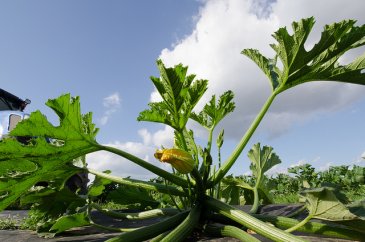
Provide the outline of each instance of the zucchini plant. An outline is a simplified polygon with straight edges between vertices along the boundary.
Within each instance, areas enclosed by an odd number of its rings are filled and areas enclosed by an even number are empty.
[[[273,58],[264,57],[258,50],[246,49],[241,52],[256,63],[270,81],[272,91],[259,113],[227,159],[221,162],[219,155],[219,168],[214,169],[214,159],[211,153],[214,131],[221,120],[234,110],[233,93],[229,90],[218,98],[213,96],[200,113],[193,112],[194,108],[208,88],[208,80],[195,80],[195,75],[188,75],[186,66],[181,64],[167,68],[160,59],[156,62],[161,77],[151,77],[152,82],[161,96],[163,101],[149,103],[149,108],[140,113],[138,120],[166,124],[174,129],[174,147],[157,147],[156,158],[173,166],[175,172],[168,172],[132,154],[116,148],[100,144],[96,140],[97,129],[93,123],[91,113],[81,114],[79,97],[73,98],[68,94],[50,100],[46,103],[59,116],[60,126],[53,126],[39,110],[31,114],[29,119],[23,121],[11,132],[12,136],[34,137],[28,144],[22,144],[10,137],[0,142],[0,211],[20,197],[25,202],[35,202],[36,212],[45,215],[44,223],[39,232],[57,234],[72,227],[92,225],[122,233],[108,241],[141,241],[151,239],[155,241],[183,241],[195,229],[202,229],[215,235],[230,236],[246,241],[258,241],[245,230],[249,229],[274,241],[304,241],[288,232],[303,228],[307,232],[321,232],[332,231],[331,236],[360,239],[365,237],[364,231],[353,229],[352,220],[363,225],[363,203],[359,203],[346,212],[352,214],[342,218],[348,223],[339,229],[328,224],[298,224],[298,221],[287,218],[261,216],[256,214],[259,199],[255,198],[254,208],[248,213],[221,201],[219,189],[222,180],[239,157],[275,99],[281,93],[300,84],[317,81],[333,81],[365,85],[365,53],[346,66],[338,63],[339,58],[347,51],[365,45],[365,26],[355,26],[355,20],[347,20],[325,26],[319,41],[311,50],[306,50],[304,45],[315,22],[313,17],[292,23],[293,35],[289,34],[286,28],[281,28],[272,35],[278,43],[270,45],[276,53]],[[101,194],[105,186],[111,182],[169,195],[174,202],[175,208],[154,209],[135,214],[125,214],[100,208],[95,202],[95,198]],[[81,168],[72,164],[74,159],[99,150],[107,151],[123,157],[155,174],[165,180],[165,184],[118,177],[106,172],[91,170],[85,163]],[[156,224],[132,230],[123,228],[110,228],[94,223],[91,212],[94,208],[111,216],[118,216],[127,219],[142,219],[147,217],[160,216],[166,217]],[[267,146],[262,149],[257,144],[249,154],[257,184],[252,189],[256,195],[263,182],[263,173],[279,161]],[[82,170],[97,176],[85,197],[72,194],[64,189],[65,179]],[[199,146],[194,139],[194,133],[185,126],[190,118],[209,130],[206,147]],[[330,205],[325,202],[328,196],[322,195],[318,197],[323,202],[319,208],[311,206],[310,218],[318,217],[318,210]],[[216,226],[212,224],[217,216],[228,218],[231,224]],[[43,181],[48,182],[48,187],[36,191],[34,185]],[[58,202],[56,208],[45,204],[51,198]],[[223,143],[223,131],[217,140],[219,151]],[[61,141],[59,146],[45,141],[49,138]],[[312,198],[307,200],[308,204],[312,204],[314,194],[323,194],[316,191],[309,193]],[[279,228],[295,227],[287,231]],[[276,227],[269,225],[264,221],[272,222]]]

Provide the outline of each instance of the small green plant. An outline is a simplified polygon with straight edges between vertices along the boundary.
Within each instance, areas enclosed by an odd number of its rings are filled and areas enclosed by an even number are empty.
[[[14,218],[10,216],[9,216],[5,218],[0,218],[0,230],[13,230],[18,228],[17,224],[17,220]]]
[[[273,35],[278,43],[271,45],[276,54],[273,58],[265,58],[258,50],[246,49],[241,52],[254,61],[269,79],[273,91],[259,113],[228,158],[222,163],[218,155],[219,164],[217,169],[213,169],[214,159],[212,154],[213,136],[215,129],[222,119],[234,110],[233,93],[228,90],[217,99],[214,95],[200,113],[194,113],[194,108],[208,88],[208,80],[194,80],[196,75],[187,75],[188,68],[181,64],[168,68],[160,60],[156,61],[161,77],[150,77],[163,101],[149,103],[149,109],[140,112],[138,120],[166,124],[175,130],[174,147],[160,147],[155,156],[163,162],[170,162],[174,168],[174,172],[167,172],[131,154],[116,148],[99,144],[96,140],[97,129],[93,123],[91,113],[81,115],[79,98],[71,98],[69,94],[48,101],[47,105],[59,116],[60,125],[56,127],[49,123],[44,115],[38,111],[31,114],[30,118],[22,122],[11,132],[12,136],[35,137],[27,146],[9,138],[0,142],[0,211],[21,196],[21,203],[32,203],[34,211],[41,215],[44,222],[37,231],[56,234],[77,226],[93,225],[102,228],[121,232],[120,235],[107,241],[141,241],[151,239],[155,241],[183,241],[194,229],[206,227],[216,235],[238,237],[245,241],[258,241],[244,230],[249,229],[274,241],[304,241],[300,238],[279,228],[295,227],[291,230],[303,229],[307,232],[320,233],[345,238],[364,238],[364,231],[355,230],[353,220],[364,225],[364,217],[360,213],[362,204],[355,205],[349,210],[351,214],[345,228],[339,229],[329,224],[313,224],[309,227],[298,225],[299,221],[278,217],[273,218],[255,215],[261,198],[259,192],[266,185],[265,172],[280,161],[269,147],[254,146],[248,155],[252,162],[251,169],[255,178],[254,185],[247,186],[243,183],[232,183],[236,186],[241,185],[252,190],[254,195],[254,206],[251,213],[246,213],[220,200],[225,193],[218,188],[228,183],[224,178],[237,160],[276,97],[281,93],[293,87],[304,83],[322,80],[365,85],[365,55],[360,56],[351,63],[343,66],[338,63],[338,59],[349,50],[365,45],[365,26],[355,26],[355,21],[349,20],[325,26],[319,41],[312,49],[307,51],[304,45],[314,24],[313,17],[293,23],[293,35],[289,34],[286,28],[281,28]],[[136,214],[120,213],[101,208],[97,203],[97,199],[111,181],[137,189],[141,193],[149,192],[165,194],[174,203],[174,208],[156,208]],[[107,151],[123,157],[152,172],[161,178],[164,182],[142,181],[131,178],[121,178],[107,172],[94,171],[86,166],[77,167],[72,162],[79,157],[100,150]],[[133,230],[122,228],[110,228],[94,223],[91,212],[94,208],[109,215],[132,219],[140,219],[158,216],[167,218],[155,224]],[[78,196],[64,188],[66,179],[80,171],[86,171],[97,176],[85,196]],[[195,141],[193,131],[187,129],[186,125],[189,119],[196,121],[208,130],[207,144],[202,148]],[[320,195],[321,207],[310,206],[310,216],[323,219],[323,216],[317,216],[320,208],[330,212],[331,201],[326,200],[328,196]],[[239,224],[220,227],[213,227],[210,223],[216,215],[224,217]],[[28,192],[36,183],[46,180],[49,185],[41,190]],[[219,151],[223,143],[223,133],[218,138]],[[50,138],[61,142],[55,144],[45,141]],[[272,227],[264,221],[270,221],[278,227]],[[308,205],[314,199],[308,198]],[[56,201],[50,206],[49,200]]]

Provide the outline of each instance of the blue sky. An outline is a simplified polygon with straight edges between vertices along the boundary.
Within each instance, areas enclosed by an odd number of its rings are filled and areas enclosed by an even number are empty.
[[[27,111],[42,110],[54,124],[58,118],[43,104],[50,98],[55,98],[64,93],[80,96],[83,112],[93,112],[95,124],[101,129],[96,139],[101,143],[116,146],[164,168],[170,169],[153,158],[153,151],[161,145],[172,146],[172,131],[161,125],[135,121],[139,112],[147,108],[147,103],[158,98],[149,77],[158,75],[155,60],[161,57],[168,67],[180,63],[189,66],[189,72],[197,74],[197,79],[208,79],[210,89],[202,100],[201,107],[214,93],[218,95],[231,88],[235,93],[236,112],[228,117],[218,129],[224,128],[226,132],[223,157],[227,157],[256,114],[268,95],[270,86],[256,66],[239,52],[245,48],[257,48],[268,56],[272,55],[269,45],[275,41],[270,35],[280,27],[290,25],[292,21],[311,16],[316,17],[316,23],[308,45],[315,44],[323,25],[349,18],[357,20],[359,25],[365,24],[364,1],[304,0],[253,1],[247,0],[181,0],[177,1],[159,0],[100,1],[90,0],[69,1],[23,0],[0,1],[0,87],[24,98],[33,100]],[[283,162],[274,171],[284,171],[291,165],[307,162],[321,169],[331,165],[350,164],[365,165],[361,157],[365,150],[363,121],[365,117],[365,87],[333,83],[311,83],[293,89],[279,96],[232,171],[236,174],[247,173],[248,167],[247,150],[256,142],[272,146]],[[153,176],[130,162],[109,154],[100,152],[88,156],[89,165],[100,170],[110,169],[116,174],[144,179]],[[194,128],[201,141],[206,137],[204,131],[191,121],[189,127]],[[365,50],[364,48],[351,53],[343,59],[344,63]]]

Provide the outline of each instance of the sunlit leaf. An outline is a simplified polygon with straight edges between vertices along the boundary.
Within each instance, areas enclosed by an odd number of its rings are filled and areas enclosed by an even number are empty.
[[[26,143],[20,143],[16,139],[10,138],[5,139],[0,142],[0,211],[5,208],[38,182],[46,182],[51,186],[61,188],[66,180],[74,174],[82,170],[72,165],[73,160],[88,153],[99,150],[95,137],[97,130],[92,122],[91,114],[82,115],[80,111],[80,106],[79,97],[72,98],[67,94],[55,99],[49,100],[46,104],[55,111],[59,118],[60,123],[59,126],[55,126],[50,123],[45,116],[38,111],[32,113],[29,118],[19,123],[15,129],[11,131],[10,135],[18,137],[28,137]],[[60,141],[57,145],[49,141],[50,139]]]
[[[313,17],[292,23],[293,33],[291,36],[285,27],[278,30],[273,36],[279,43],[270,45],[276,53],[275,58],[266,58],[256,50],[250,49],[243,50],[242,53],[248,57],[256,63],[269,79],[273,89],[279,93],[294,86],[307,82],[314,81],[337,81],[341,82],[365,85],[365,74],[363,71],[365,67],[365,53],[347,65],[340,65],[338,61],[340,57],[350,50],[365,45],[365,25],[359,26],[355,26],[355,20],[345,20],[340,22],[325,26],[318,43],[314,45],[312,49],[308,51],[305,48],[305,44],[315,22]],[[278,57],[280,59],[282,68],[275,62]]]
[[[190,118],[194,120],[203,126],[209,129],[213,128],[228,114],[234,111],[235,107],[235,103],[232,101],[234,96],[233,92],[231,91],[227,91],[219,97],[218,103],[216,102],[216,98],[214,94],[211,99],[204,107],[202,111],[199,114],[193,113],[192,112]]]
[[[138,121],[146,121],[162,123],[170,126],[176,130],[183,130],[187,122],[191,112],[206,90],[207,88],[207,80],[198,80],[194,81],[195,75],[187,75],[187,67],[185,67],[181,64],[177,65],[172,68],[166,68],[161,60],[157,60],[157,65],[160,72],[160,77],[151,77],[152,81],[163,100],[162,102],[154,102],[149,104],[150,108],[139,113]]]

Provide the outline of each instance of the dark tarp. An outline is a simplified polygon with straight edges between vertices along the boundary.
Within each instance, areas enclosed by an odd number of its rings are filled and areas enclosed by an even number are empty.
[[[25,101],[6,91],[0,88],[0,111],[9,110],[23,111],[26,105]]]

